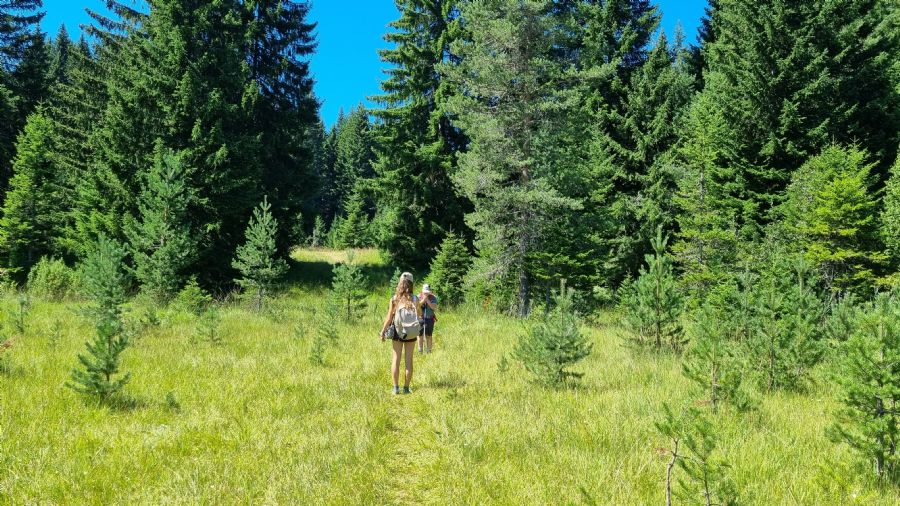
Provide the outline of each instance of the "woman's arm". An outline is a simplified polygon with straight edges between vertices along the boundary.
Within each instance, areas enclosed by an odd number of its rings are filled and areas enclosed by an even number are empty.
[[[392,299],[389,305],[389,309],[385,318],[382,329],[379,336],[383,336],[389,326],[394,312],[394,302]]]

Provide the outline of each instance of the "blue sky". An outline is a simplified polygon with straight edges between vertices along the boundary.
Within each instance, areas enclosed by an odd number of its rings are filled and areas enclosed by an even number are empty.
[[[384,65],[379,60],[376,50],[386,46],[382,38],[387,24],[398,16],[393,0],[361,0],[354,2],[327,0],[313,0],[312,19],[318,22],[318,50],[312,61],[312,69],[316,82],[316,94],[323,103],[321,113],[326,124],[333,124],[341,108],[348,110],[363,101],[367,106],[375,106],[365,98],[378,93]],[[77,39],[80,24],[89,22],[84,7],[104,12],[104,0],[44,0],[46,15],[42,23],[44,30],[54,35],[61,24],[65,24],[71,36]],[[681,23],[690,41],[694,40],[697,28],[707,2],[703,0],[658,0],[663,14],[663,27],[670,35],[677,23]]]

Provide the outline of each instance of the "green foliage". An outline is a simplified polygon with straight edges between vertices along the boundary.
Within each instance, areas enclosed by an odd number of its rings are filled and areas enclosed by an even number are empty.
[[[23,280],[33,265],[44,256],[56,254],[60,251],[59,242],[63,235],[62,228],[65,223],[65,209],[61,175],[53,158],[53,140],[52,125],[45,115],[39,112],[30,117],[17,144],[17,152],[13,164],[14,175],[4,202],[0,224],[0,252],[3,256],[4,265],[14,273],[19,281]]]
[[[458,64],[445,63],[440,67],[446,79],[466,92],[453,95],[446,109],[457,117],[455,123],[470,139],[466,151],[459,154],[459,169],[452,175],[460,193],[471,201],[474,210],[466,216],[466,222],[476,235],[475,245],[478,255],[471,270],[475,281],[502,293],[514,294],[514,302],[509,310],[523,316],[529,314],[532,276],[526,267],[529,254],[538,251],[549,225],[557,216],[580,206],[578,201],[566,197],[553,185],[553,175],[559,167],[551,152],[540,148],[552,144],[561,118],[555,111],[561,100],[560,81],[563,76],[559,61],[554,59],[552,38],[556,21],[549,14],[549,2],[541,0],[492,0],[481,2],[466,2],[460,5],[460,18],[465,19],[468,37],[453,41],[450,51],[458,57]]]
[[[758,374],[763,387],[767,390],[780,389],[796,390],[802,388],[809,379],[811,368],[821,360],[825,350],[822,339],[823,303],[812,290],[811,275],[808,264],[801,258],[794,261],[790,266],[783,265],[775,267],[770,278],[762,281],[757,287],[753,321],[753,330],[745,344],[749,363]]]
[[[690,342],[684,358],[683,369],[684,375],[699,386],[704,395],[704,402],[709,404],[713,413],[717,412],[722,404],[729,404],[741,411],[747,411],[753,405],[742,388],[743,372],[741,368],[739,343],[731,339],[728,331],[726,312],[710,306],[704,306],[694,317],[694,324],[689,328],[688,337]]]
[[[657,430],[668,439],[670,446],[665,450],[671,457],[668,463],[665,486],[667,504],[673,504],[672,497],[678,497],[698,504],[727,506],[738,504],[738,493],[734,483],[728,474],[729,465],[723,461],[717,450],[718,438],[715,425],[696,408],[686,408],[676,415],[668,404],[663,404],[663,418],[656,423]],[[678,478],[678,488],[673,490],[673,476],[676,466],[685,475]]]
[[[683,346],[683,340],[681,323],[682,299],[673,271],[671,260],[666,251],[668,236],[664,237],[661,226],[652,242],[654,253],[645,256],[647,267],[641,269],[639,278],[632,284],[626,288],[621,303],[626,313],[625,322],[637,343],[642,346],[652,346],[659,350],[665,345],[677,350]]]
[[[67,266],[64,260],[46,257],[42,257],[29,272],[27,286],[30,293],[36,296],[59,300],[65,299],[77,292],[78,282],[78,276],[75,270]]]
[[[452,306],[461,303],[464,297],[464,287],[465,277],[471,265],[471,255],[462,239],[452,232],[442,242],[439,250],[431,263],[428,281],[434,293],[438,294],[444,304]]]
[[[121,353],[128,347],[129,341],[123,327],[121,307],[126,297],[126,278],[123,267],[123,262],[125,255],[124,248],[113,240],[101,236],[91,253],[85,260],[81,269],[81,274],[85,291],[93,303],[88,313],[94,321],[96,332],[92,341],[86,343],[87,353],[77,355],[81,366],[73,370],[67,386],[80,393],[95,397],[103,401],[108,401],[123,388],[130,378],[130,374],[120,375],[119,365]]]
[[[16,333],[19,337],[25,336],[28,326],[28,321],[31,308],[31,300],[29,296],[25,294],[20,294],[17,299],[17,304],[15,310],[11,313],[13,328]]]
[[[896,483],[900,482],[900,452],[897,447],[900,442],[900,330],[900,303],[894,295],[881,294],[862,310],[855,321],[855,329],[850,338],[841,348],[840,366],[838,370],[837,381],[841,388],[840,397],[842,406],[829,432],[834,440],[846,442],[863,458],[873,464],[877,478]]]
[[[313,230],[309,238],[309,244],[311,248],[316,248],[324,246],[326,241],[327,231],[325,223],[321,215],[316,215],[314,222]]]
[[[883,207],[880,218],[881,230],[881,235],[886,248],[887,252],[895,270],[900,271],[900,155],[892,169],[890,177],[886,184],[883,200]]]
[[[191,278],[179,292],[174,300],[175,305],[184,309],[196,315],[200,315],[212,304],[213,300],[211,296],[200,286],[195,278]]]
[[[334,267],[332,289],[336,307],[341,318],[345,316],[347,321],[351,321],[359,317],[361,311],[365,309],[363,303],[367,294],[365,276],[360,267],[355,261],[355,253],[350,249],[346,255],[346,261]]]
[[[560,285],[560,289],[553,299],[555,307],[539,321],[531,325],[526,332],[520,335],[518,343],[513,353],[514,358],[521,362],[528,371],[533,374],[538,382],[549,387],[558,388],[582,377],[583,373],[572,372],[568,369],[590,355],[593,345],[581,331],[579,318],[573,307],[574,290],[566,287],[564,280]]]
[[[427,266],[443,236],[450,230],[462,230],[464,205],[451,179],[457,165],[454,152],[465,144],[460,132],[451,126],[451,119],[446,110],[447,99],[456,91],[451,82],[438,72],[439,65],[445,62],[452,42],[461,36],[457,7],[459,0],[400,0],[397,4],[401,16],[390,24],[391,31],[384,37],[393,47],[380,51],[381,59],[392,67],[389,76],[381,84],[384,94],[376,98],[385,104],[385,108],[373,112],[382,122],[377,130],[376,188],[379,205],[377,224],[379,247],[387,252],[393,263],[418,269]]]
[[[867,154],[858,148],[843,148],[833,144],[806,162],[794,175],[782,210],[786,226],[799,241],[808,260],[818,271],[827,288],[834,294],[841,294],[848,291],[860,294],[868,292],[874,284],[877,271],[886,258],[878,248],[876,211],[878,202],[870,190],[870,165],[866,164]]]
[[[270,212],[271,206],[265,197],[258,208],[254,209],[253,216],[245,232],[246,242],[237,249],[232,265],[236,269],[241,273],[242,277],[235,281],[244,289],[252,292],[254,306],[257,312],[261,311],[264,299],[273,284],[287,272],[288,267],[286,261],[279,256],[276,246],[277,221],[273,218]]]
[[[348,248],[359,248],[369,246],[371,243],[368,218],[363,209],[364,204],[364,200],[361,192],[357,190],[350,194],[346,203],[345,201],[346,214],[340,222],[335,221],[336,232],[335,230],[334,247],[339,249]]]
[[[218,345],[222,344],[223,340],[220,332],[221,316],[219,308],[214,305],[209,305],[200,315],[198,323],[198,332],[201,339],[211,344]]]
[[[153,166],[147,174],[143,189],[138,200],[139,217],[126,222],[126,234],[129,239],[136,269],[136,276],[143,290],[162,301],[166,301],[177,293],[183,284],[183,272],[192,262],[196,254],[197,241],[192,235],[188,210],[194,197],[186,182],[188,175],[175,155],[158,146]]]

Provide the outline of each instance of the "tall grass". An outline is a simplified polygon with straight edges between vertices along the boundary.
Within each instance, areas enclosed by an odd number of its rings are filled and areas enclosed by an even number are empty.
[[[129,410],[90,404],[63,386],[92,328],[77,312],[77,304],[34,301],[26,334],[6,353],[7,371],[0,375],[0,502],[67,504],[263,503],[306,504],[663,504],[666,457],[659,451],[666,443],[652,426],[664,401],[674,405],[690,398],[690,388],[674,356],[638,353],[623,347],[614,329],[589,329],[595,352],[575,368],[585,374],[578,387],[556,392],[535,386],[515,361],[502,373],[497,365],[512,351],[521,322],[464,308],[439,315],[434,355],[416,357],[412,395],[392,396],[388,370],[390,346],[376,337],[386,302],[381,289],[367,300],[365,316],[341,329],[341,338],[327,348],[324,366],[313,366],[308,359],[315,309],[325,300],[321,291],[296,288],[274,301],[274,313],[255,314],[239,306],[222,307],[218,345],[196,337],[199,323],[194,315],[175,309],[162,312],[160,326],[149,328],[123,356],[123,369],[133,374],[126,391],[137,401]],[[876,486],[846,448],[829,442],[823,434],[835,406],[826,382],[807,394],[766,395],[758,413],[750,417],[720,415],[721,444],[745,503],[754,504],[897,504],[898,490]],[[0,299],[5,316],[17,303],[14,294]]]

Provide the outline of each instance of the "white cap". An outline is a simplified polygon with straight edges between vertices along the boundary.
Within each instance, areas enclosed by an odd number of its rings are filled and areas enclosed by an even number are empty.
[[[430,285],[426,283],[426,284],[423,285],[423,292],[426,293],[431,293],[430,286]]]
[[[414,281],[413,275],[409,272],[404,272],[403,274],[402,272],[400,279],[407,279],[411,282],[415,282]]]

